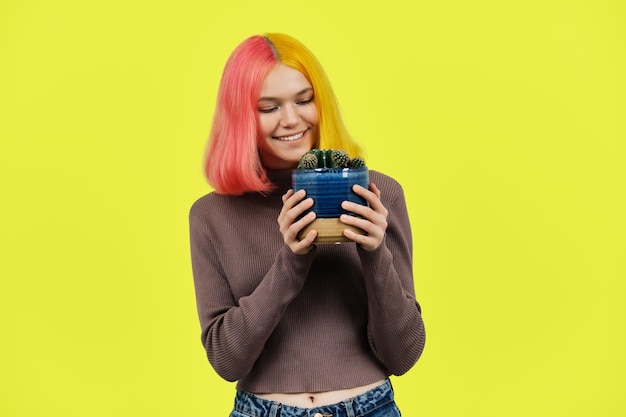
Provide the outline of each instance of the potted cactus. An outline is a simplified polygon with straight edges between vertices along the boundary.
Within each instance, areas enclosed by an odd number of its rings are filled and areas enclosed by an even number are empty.
[[[310,211],[316,212],[316,219],[300,233],[300,237],[305,236],[309,230],[314,229],[318,231],[315,243],[336,243],[349,241],[343,234],[343,229],[350,229],[358,233],[364,234],[363,230],[343,224],[338,220],[342,214],[355,215],[341,208],[342,201],[350,201],[367,206],[366,201],[355,193],[351,188],[356,184],[369,188],[369,172],[364,160],[359,157],[350,158],[345,151],[338,149],[330,149],[326,150],[312,149],[301,157],[298,167],[293,173],[292,178],[294,192],[303,189],[307,192],[307,196],[313,198],[314,203]]]

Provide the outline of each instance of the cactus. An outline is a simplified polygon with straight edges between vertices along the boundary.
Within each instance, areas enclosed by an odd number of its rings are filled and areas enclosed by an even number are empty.
[[[318,166],[324,168],[328,168],[332,167],[332,155],[330,151],[328,150],[321,150],[320,153],[321,157],[319,161]]]
[[[365,161],[361,158],[359,157],[355,157],[350,160],[350,167],[357,168],[366,166],[366,165]]]
[[[314,153],[307,153],[302,156],[298,168],[301,169],[313,169],[317,167],[318,165],[318,159]]]
[[[329,150],[312,149],[302,156],[298,165],[298,169],[331,168],[353,168],[364,167],[366,166],[365,162],[361,157],[357,157],[350,159],[349,155],[344,150],[338,149],[327,149]]]
[[[348,156],[347,152],[346,152],[342,150],[331,150],[331,153],[332,157],[331,157],[334,167],[341,168],[348,167],[350,160],[349,156]]]

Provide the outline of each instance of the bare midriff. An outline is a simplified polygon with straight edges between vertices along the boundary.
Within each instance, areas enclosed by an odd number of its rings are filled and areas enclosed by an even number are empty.
[[[368,391],[382,384],[385,380],[381,380],[370,384],[342,390],[308,393],[254,393],[254,395],[264,399],[281,403],[286,405],[303,408],[311,408],[338,403],[347,399],[355,397]]]

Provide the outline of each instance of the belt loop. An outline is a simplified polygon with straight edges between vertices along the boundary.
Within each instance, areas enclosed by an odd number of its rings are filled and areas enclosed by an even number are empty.
[[[346,410],[346,413],[347,417],[355,417],[355,413],[353,409],[352,402],[353,404],[353,399],[351,399],[344,401],[343,404]]]
[[[277,417],[279,416],[280,404],[275,402],[272,402],[272,404],[270,408],[268,417]]]

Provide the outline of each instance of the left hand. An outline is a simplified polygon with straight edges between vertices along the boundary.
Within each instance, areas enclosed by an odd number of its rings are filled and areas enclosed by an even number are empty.
[[[357,215],[353,216],[345,214],[340,217],[342,223],[356,227],[366,232],[365,235],[358,234],[348,229],[343,230],[344,236],[360,245],[364,250],[371,251],[375,250],[383,241],[386,232],[388,211],[382,203],[380,199],[380,190],[371,182],[369,190],[359,185],[354,185],[353,190],[356,194],[362,197],[369,203],[369,207],[356,203],[345,201],[342,204],[342,208]]]

